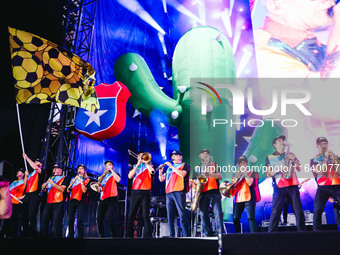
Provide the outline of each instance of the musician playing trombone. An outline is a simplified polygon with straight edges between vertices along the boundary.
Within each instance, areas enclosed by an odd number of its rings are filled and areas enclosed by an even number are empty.
[[[245,207],[247,212],[247,217],[249,224],[250,232],[257,232],[255,217],[255,210],[256,204],[260,199],[260,195],[258,185],[258,173],[251,171],[247,171],[248,164],[248,160],[246,156],[241,156],[238,160],[239,171],[234,174],[233,178],[239,179],[235,187],[235,203],[233,209],[233,220],[236,232],[239,233],[241,232],[241,225],[240,220]]]
[[[206,236],[214,236],[218,234],[223,232],[223,217],[221,201],[221,195],[219,191],[219,182],[222,178],[222,173],[218,171],[217,164],[211,159],[213,159],[210,155],[210,151],[207,149],[202,149],[200,152],[199,157],[201,161],[200,166],[200,174],[206,174],[207,180],[202,189],[202,192],[199,201],[199,208],[202,221],[203,229]],[[216,233],[213,232],[212,225],[210,219],[209,210],[211,204],[214,213],[216,225]]]
[[[272,177],[274,193],[273,194],[273,205],[270,218],[270,222],[268,230],[270,232],[277,231],[280,217],[284,203],[287,197],[291,198],[292,204],[292,208],[295,214],[297,229],[300,231],[305,229],[305,220],[301,202],[299,188],[298,189],[299,182],[296,175],[296,171],[300,171],[301,164],[295,155],[288,150],[286,154],[285,150],[286,145],[285,143],[286,137],[283,135],[277,137],[272,140],[272,144],[276,151],[266,157],[266,173],[267,177]]]
[[[185,211],[186,193],[188,190],[189,173],[190,171],[189,164],[182,162],[182,152],[175,150],[170,155],[172,162],[166,162],[164,165],[168,166],[166,173],[163,174],[164,166],[159,168],[159,178],[160,182],[166,181],[165,187],[166,189],[166,207],[167,211],[169,228],[170,232],[170,237],[175,237],[175,229],[174,224],[176,216],[176,208],[179,215],[184,238],[185,237],[190,237],[190,232],[189,221]]]
[[[311,166],[318,186],[317,189],[314,202],[313,229],[315,231],[321,230],[321,217],[326,203],[328,199],[332,196],[338,201],[340,201],[340,169],[338,160],[338,156],[335,156],[333,152],[328,149],[328,140],[324,137],[319,137],[316,141],[316,145],[320,154],[311,159]]]
[[[134,231],[134,220],[138,209],[141,204],[141,214],[143,219],[144,225],[144,237],[151,237],[152,233],[150,218],[150,212],[151,192],[150,194],[152,183],[152,174],[154,174],[154,169],[150,163],[150,160],[146,160],[141,157],[145,154],[143,151],[139,151],[137,156],[138,162],[129,173],[127,178],[132,179],[132,186],[129,215],[127,222],[127,237],[133,237]]]
[[[77,218],[78,238],[84,238],[84,231],[83,216],[85,207],[86,197],[85,193],[87,192],[89,185],[90,178],[87,175],[86,169],[86,165],[81,164],[77,166],[77,175],[71,180],[70,184],[67,188],[67,192],[70,193],[69,202],[68,214],[69,228],[69,237],[74,239],[74,230],[75,214],[77,211]]]

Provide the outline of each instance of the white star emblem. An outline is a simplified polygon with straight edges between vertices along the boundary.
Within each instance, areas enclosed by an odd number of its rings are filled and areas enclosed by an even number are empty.
[[[98,110],[98,112],[96,114],[92,112],[88,111],[83,112],[89,117],[89,118],[87,122],[85,127],[86,127],[93,122],[95,122],[100,128],[100,116],[104,114],[104,113],[108,111],[109,110]]]

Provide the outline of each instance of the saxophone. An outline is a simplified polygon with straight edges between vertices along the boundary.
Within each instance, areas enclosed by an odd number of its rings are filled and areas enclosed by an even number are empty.
[[[194,195],[194,197],[191,204],[191,211],[195,212],[197,210],[199,201],[203,187],[206,183],[207,183],[208,179],[207,175],[203,172],[201,171],[196,180],[196,189]],[[209,157],[209,160],[207,166],[210,166],[212,163],[212,157]],[[205,165],[201,163],[200,167],[200,171],[202,169],[202,165]]]
[[[283,178],[286,179],[290,179],[292,175],[292,171],[291,160],[289,159],[290,149],[290,145],[286,145],[288,148],[286,154],[286,156],[284,162],[284,167]]]

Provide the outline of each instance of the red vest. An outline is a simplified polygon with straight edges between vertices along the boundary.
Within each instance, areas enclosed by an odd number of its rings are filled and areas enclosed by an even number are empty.
[[[132,189],[135,190],[150,190],[151,188],[151,175],[145,164],[141,163],[143,164],[139,165],[136,171],[136,173],[133,179]]]
[[[39,177],[39,173],[35,170],[29,174],[29,175],[27,179],[26,188],[26,193],[36,192],[34,191],[36,191],[38,187]]]
[[[118,196],[118,192],[117,183],[112,174],[113,173],[108,173],[104,178],[101,184],[102,188],[102,191],[100,195],[100,199],[103,200],[110,197],[114,197]]]
[[[64,199],[63,192],[58,190],[53,186],[49,183],[48,185],[47,183],[47,203],[58,203],[63,201]],[[62,184],[65,178],[65,176],[54,176],[51,178],[56,184],[60,185]]]
[[[204,185],[202,189],[202,193],[210,190],[217,189],[218,189],[218,183],[217,185],[218,180],[213,178],[209,178],[208,176],[207,182]],[[212,169],[212,171],[210,172],[214,173],[216,169],[212,166],[216,166],[215,165],[214,161],[211,165]]]
[[[79,201],[81,201],[82,195],[83,195],[82,186],[80,182],[76,179],[76,180],[72,186],[71,188],[70,199],[75,199]],[[82,180],[82,182],[84,185],[85,186],[89,183],[90,179],[89,178],[84,180]]]
[[[324,174],[319,175],[315,173],[313,174],[316,178],[317,184],[322,186],[333,185],[340,185],[340,180],[339,175],[335,172],[338,166],[339,168],[340,166],[332,163],[330,159],[328,159],[327,163],[327,167],[325,167],[321,166],[323,173]],[[324,160],[324,154],[319,154],[319,155],[312,159],[312,164],[315,169],[317,164],[321,165],[323,160]]]
[[[174,171],[170,168],[168,168],[166,174],[166,193],[168,193],[178,191],[183,191],[184,189],[184,178],[180,176]],[[182,171],[185,164],[186,163],[183,163],[179,164],[173,164],[175,168]]]
[[[19,198],[24,195],[23,194],[25,190],[25,187],[24,180],[14,180],[9,186],[10,194],[15,197],[18,198]],[[12,203],[15,204],[19,204],[20,202],[14,198],[12,196]]]

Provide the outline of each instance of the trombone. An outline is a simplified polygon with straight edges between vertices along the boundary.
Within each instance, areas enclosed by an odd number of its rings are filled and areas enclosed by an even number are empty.
[[[150,153],[148,152],[144,152],[141,157],[141,158],[145,163],[149,163],[151,161],[152,157]],[[128,151],[129,155],[130,155],[138,160],[138,154],[128,149]]]

